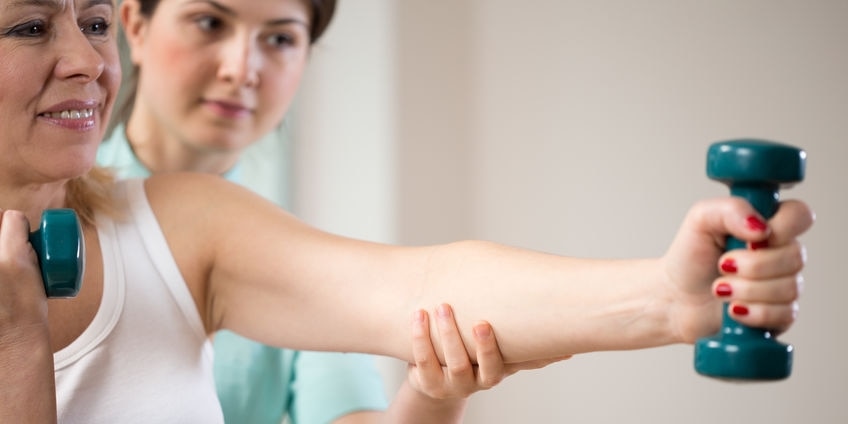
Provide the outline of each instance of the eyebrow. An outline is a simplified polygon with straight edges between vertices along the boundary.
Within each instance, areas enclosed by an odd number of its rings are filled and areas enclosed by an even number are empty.
[[[279,25],[284,25],[295,24],[304,26],[307,30],[310,29],[309,23],[299,19],[293,18],[282,18],[278,19],[273,19],[266,22],[266,24],[274,26]],[[237,16],[236,12],[228,7],[213,0],[194,0],[189,3],[205,3],[225,14],[231,16]],[[109,1],[111,0],[104,0]]]

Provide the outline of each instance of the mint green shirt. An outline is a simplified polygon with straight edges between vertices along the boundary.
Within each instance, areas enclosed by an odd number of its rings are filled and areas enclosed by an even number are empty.
[[[286,416],[294,424],[321,424],[330,422],[352,412],[385,409],[388,403],[380,375],[371,356],[362,354],[297,351],[266,346],[228,331],[220,331],[214,337],[214,375],[218,394],[227,424],[280,424]],[[120,178],[146,177],[151,173],[136,157],[126,138],[124,126],[115,127],[110,138],[103,142],[98,151],[97,160],[99,165],[114,169]],[[250,188],[254,186],[249,179],[242,181],[243,170],[238,165],[223,176]],[[272,199],[279,204],[283,204],[282,199]],[[255,185],[263,185],[258,180]]]

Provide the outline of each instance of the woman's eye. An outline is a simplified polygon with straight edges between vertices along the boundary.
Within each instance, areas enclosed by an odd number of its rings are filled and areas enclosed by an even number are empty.
[[[196,20],[197,25],[204,31],[214,31],[222,26],[222,21],[214,17],[209,16],[205,16],[200,18]]]
[[[110,24],[104,20],[98,20],[89,24],[79,27],[84,33],[96,35],[103,35],[108,33],[110,26]]]
[[[267,37],[266,40],[269,45],[277,47],[282,47],[289,46],[295,44],[294,38],[286,34],[274,34]]]
[[[17,36],[22,37],[37,37],[42,35],[47,32],[47,24],[41,21],[32,21],[27,23],[16,26],[10,29],[7,33],[7,35]]]

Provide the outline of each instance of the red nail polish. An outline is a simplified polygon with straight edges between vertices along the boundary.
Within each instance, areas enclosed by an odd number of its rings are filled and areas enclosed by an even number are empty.
[[[767,229],[767,224],[763,221],[757,217],[752,215],[746,218],[747,226],[752,230],[759,231],[763,231]]]
[[[722,262],[720,266],[721,270],[727,273],[733,273],[737,272],[737,266],[734,259],[730,258],[727,258]]]
[[[768,240],[762,240],[764,241],[754,242],[750,243],[750,249],[755,250],[765,248],[767,248],[769,244],[768,245]]]
[[[720,283],[716,286],[715,291],[716,295],[720,296],[721,297],[727,297],[731,295],[732,295],[732,290],[731,286],[727,283],[721,282],[723,283]]]
[[[743,316],[748,315],[749,311],[748,308],[742,305],[733,305],[731,309],[731,310],[734,315]]]

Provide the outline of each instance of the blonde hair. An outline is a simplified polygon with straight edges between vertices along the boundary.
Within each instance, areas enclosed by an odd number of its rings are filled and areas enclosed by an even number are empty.
[[[105,168],[94,167],[86,174],[68,181],[66,197],[67,207],[76,211],[83,225],[95,225],[95,213],[104,213],[113,217],[118,216],[118,208],[111,195],[115,180],[114,175]]]

